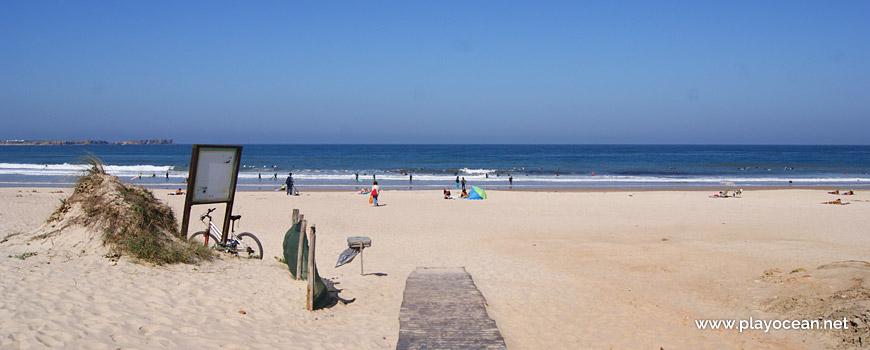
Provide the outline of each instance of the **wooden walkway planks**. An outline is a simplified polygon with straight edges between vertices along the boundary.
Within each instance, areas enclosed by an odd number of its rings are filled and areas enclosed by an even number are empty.
[[[397,349],[506,349],[505,343],[494,321],[488,315],[485,308],[485,300],[464,267],[452,268],[432,268],[420,267],[410,274],[406,282],[400,314],[400,328]]]

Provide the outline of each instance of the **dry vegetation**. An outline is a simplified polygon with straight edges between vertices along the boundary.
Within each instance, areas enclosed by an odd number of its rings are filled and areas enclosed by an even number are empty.
[[[137,259],[157,264],[190,263],[211,259],[211,251],[206,247],[189,243],[179,232],[177,222],[170,208],[156,199],[150,191],[139,186],[122,184],[117,177],[106,174],[99,159],[92,156],[85,158],[90,166],[86,173],[79,179],[72,195],[67,199],[61,201],[61,205],[48,220],[55,229],[43,237],[62,234],[63,228],[73,225],[82,225],[90,229],[101,232],[103,245],[110,248],[109,254],[129,255]]]

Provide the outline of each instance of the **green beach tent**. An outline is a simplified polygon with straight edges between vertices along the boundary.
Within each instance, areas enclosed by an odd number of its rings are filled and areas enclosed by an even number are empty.
[[[467,199],[476,199],[478,200],[487,198],[485,191],[481,188],[477,186],[473,186],[469,194]]]

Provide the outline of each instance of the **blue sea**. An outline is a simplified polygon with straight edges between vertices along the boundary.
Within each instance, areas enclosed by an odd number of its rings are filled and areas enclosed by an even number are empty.
[[[735,145],[243,145],[238,190],[274,190],[280,187],[289,172],[293,172],[299,191],[319,189],[355,189],[370,185],[374,176],[383,189],[419,190],[454,188],[456,176],[465,178],[469,184],[489,189],[579,189],[612,188],[637,189],[654,188],[762,187],[808,186],[846,188],[870,188],[870,146]],[[92,152],[105,163],[107,171],[127,182],[137,183],[152,188],[184,188],[193,145],[139,146],[106,145],[102,146],[0,146],[0,187],[55,186],[72,187],[84,167],[82,157]]]

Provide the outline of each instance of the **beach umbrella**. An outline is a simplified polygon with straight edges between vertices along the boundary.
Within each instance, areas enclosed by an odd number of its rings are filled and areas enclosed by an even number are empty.
[[[481,188],[477,186],[473,186],[469,194],[467,199],[486,199],[487,197],[485,191]]]
[[[341,253],[335,266],[336,268],[348,263],[349,263],[359,254],[360,250],[358,247],[350,247]]]

